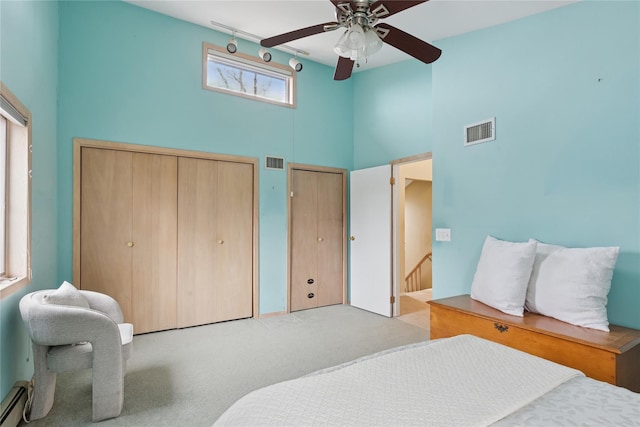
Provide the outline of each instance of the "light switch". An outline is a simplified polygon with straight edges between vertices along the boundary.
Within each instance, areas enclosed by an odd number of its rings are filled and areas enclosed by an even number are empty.
[[[451,239],[451,230],[448,228],[436,228],[436,241],[450,241]]]

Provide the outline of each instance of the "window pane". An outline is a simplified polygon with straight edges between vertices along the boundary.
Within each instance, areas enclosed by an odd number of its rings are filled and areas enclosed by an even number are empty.
[[[219,88],[241,93],[252,96],[264,98],[284,103],[287,102],[286,78],[279,78],[264,74],[258,72],[237,67],[214,61],[210,59],[208,63],[207,85]]]

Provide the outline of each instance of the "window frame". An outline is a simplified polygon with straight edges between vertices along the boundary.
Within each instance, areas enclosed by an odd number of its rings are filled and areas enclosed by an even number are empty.
[[[6,217],[7,193],[7,174],[8,170],[7,153],[8,127],[9,129],[8,120],[3,114],[0,114],[0,138],[2,139],[2,143],[0,143],[0,164],[1,168],[0,175],[0,255],[0,278],[5,276],[6,270],[6,248],[7,250],[6,237],[7,224]]]
[[[5,211],[5,262],[6,272],[5,277],[0,278],[0,300],[28,285],[31,281],[32,274],[31,265],[31,255],[32,181],[31,177],[32,163],[32,118],[31,113],[9,89],[0,80],[0,93],[9,106],[26,119],[26,125],[17,122],[11,115],[0,109],[0,113],[6,120],[6,188]]]
[[[239,97],[291,108],[296,108],[296,89],[297,85],[296,72],[289,67],[273,62],[266,63],[260,58],[237,52],[233,54],[228,53],[224,48],[207,42],[203,42],[202,83],[204,89],[216,92],[228,94]],[[237,67],[243,68],[248,71],[254,71],[251,69],[257,69],[266,74],[270,74],[287,79],[288,95],[288,102],[280,102],[275,100],[248,94],[207,84],[207,77],[209,57],[210,54],[220,58],[222,62],[228,62]]]

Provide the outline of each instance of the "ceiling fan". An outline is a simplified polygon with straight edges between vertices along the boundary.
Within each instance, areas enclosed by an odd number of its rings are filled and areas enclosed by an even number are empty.
[[[384,42],[404,52],[425,63],[432,63],[440,57],[441,53],[440,49],[386,23],[378,23],[379,19],[386,18],[394,14],[427,1],[423,0],[406,1],[396,0],[355,0],[351,1],[339,0],[330,0],[335,7],[336,21],[315,25],[263,39],[260,43],[263,47],[272,47],[305,37],[335,30],[339,28],[346,28],[345,32],[340,38],[334,48],[339,57],[334,76],[334,80],[345,80],[351,76],[354,65],[366,59],[380,50]]]

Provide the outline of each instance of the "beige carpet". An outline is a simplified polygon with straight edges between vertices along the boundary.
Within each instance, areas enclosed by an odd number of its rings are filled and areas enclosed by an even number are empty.
[[[210,426],[226,408],[246,393],[264,386],[296,377],[382,350],[427,339],[428,332],[411,324],[377,315],[345,305],[337,305],[263,319],[247,319],[184,329],[146,334],[134,337],[132,358],[127,365],[124,408],[120,417],[100,422],[99,426]],[[91,426],[91,370],[85,370],[59,375],[53,409],[47,417],[31,422],[28,426]]]

